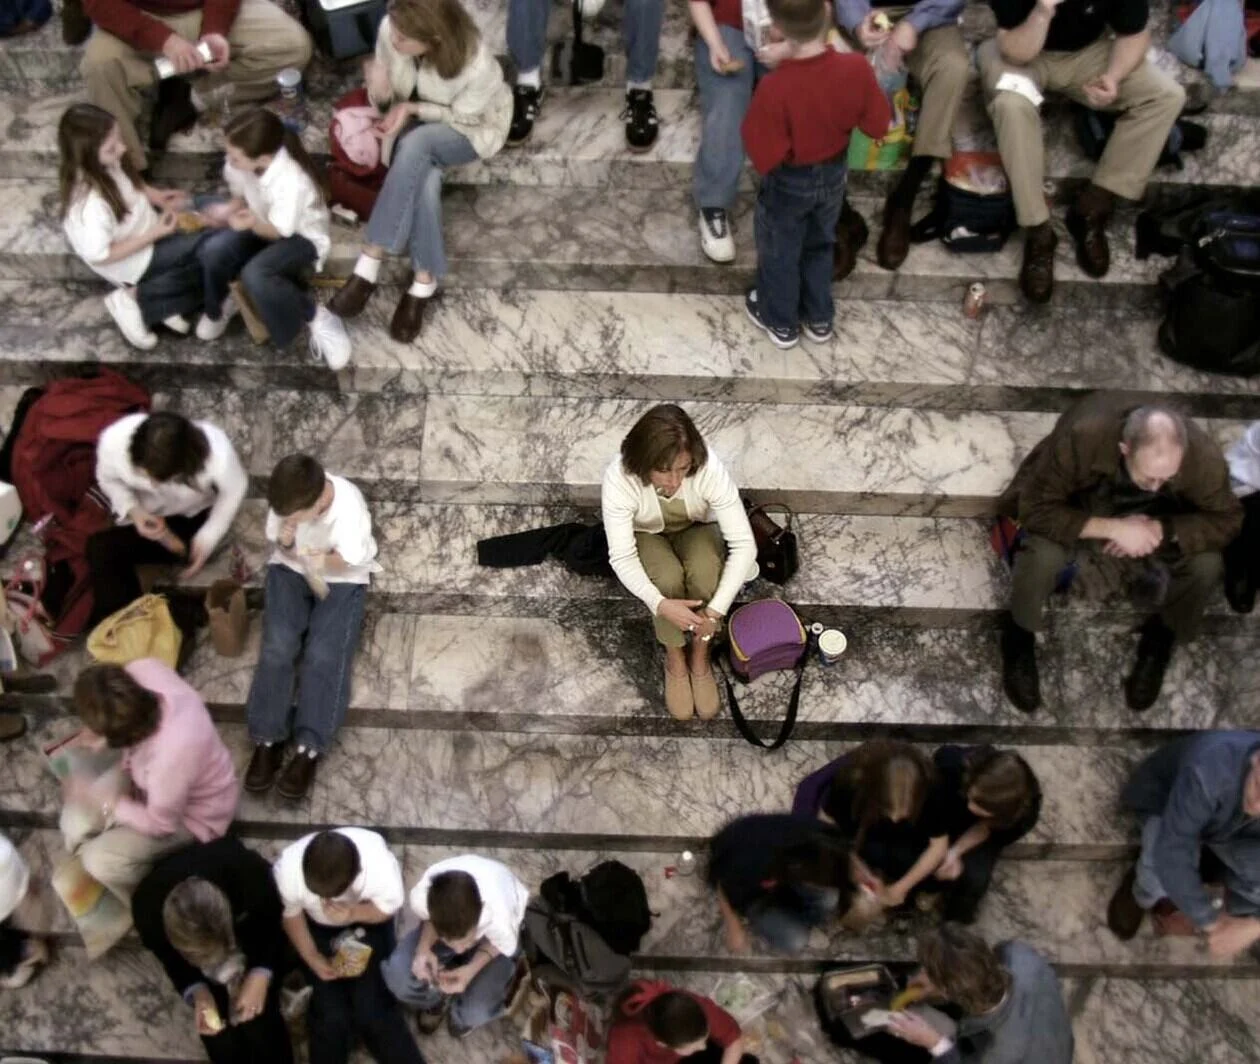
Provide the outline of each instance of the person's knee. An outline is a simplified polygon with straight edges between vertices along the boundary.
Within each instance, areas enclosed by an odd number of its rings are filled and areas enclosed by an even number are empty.
[[[295,662],[301,650],[303,633],[287,625],[265,624],[260,655],[260,664],[274,665],[290,665]]]
[[[686,576],[682,564],[676,564],[653,574],[652,578],[655,586],[667,599],[678,599],[685,597],[686,585]]]
[[[120,870],[126,866],[126,861],[120,861],[117,855],[111,851],[104,836],[98,836],[81,847],[78,856],[83,869],[94,879],[103,884],[109,885],[116,879]]]
[[[501,999],[482,994],[473,995],[466,992],[453,1000],[451,1006],[452,1018],[456,1026],[465,1030],[470,1030],[481,1027],[497,1018],[503,1011],[504,1003]]]
[[[988,109],[992,120],[996,126],[1033,122],[1037,121],[1037,108],[1031,101],[1021,94],[1011,90],[1001,89],[994,92],[988,103]]]
[[[262,256],[256,256],[247,262],[241,270],[239,276],[240,282],[247,292],[253,297],[264,294],[274,279],[274,272]]]
[[[1170,114],[1174,118],[1182,113],[1186,100],[1186,93],[1184,87],[1171,78],[1161,74],[1157,77],[1157,82],[1150,95],[1150,106],[1164,114]]]
[[[1183,565],[1186,578],[1197,587],[1213,587],[1223,579],[1224,567],[1223,555],[1219,552],[1207,551],[1186,556]]]
[[[80,60],[79,69],[90,99],[95,98],[94,87],[102,85],[107,85],[114,89],[126,86],[126,71],[122,57],[104,48],[93,47],[94,35],[89,41]]]
[[[970,77],[970,64],[967,54],[960,48],[946,50],[935,58],[930,77],[925,80],[924,91],[961,97]]]

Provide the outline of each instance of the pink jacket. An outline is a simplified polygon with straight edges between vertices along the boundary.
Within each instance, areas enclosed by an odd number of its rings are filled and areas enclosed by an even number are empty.
[[[124,765],[133,783],[136,796],[119,799],[115,808],[115,821],[150,837],[171,835],[183,827],[203,843],[224,835],[234,815],[239,795],[238,781],[232,759],[198,693],[165,664],[153,659],[143,659],[126,666],[128,674],[160,699],[161,719],[157,732],[124,752]]]

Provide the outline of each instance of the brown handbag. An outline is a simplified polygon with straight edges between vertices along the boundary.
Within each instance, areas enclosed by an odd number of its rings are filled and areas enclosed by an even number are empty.
[[[792,528],[794,514],[789,506],[779,503],[769,503],[752,506],[745,500],[749,522],[755,538],[760,576],[782,586],[795,575],[799,568],[798,539]],[[782,513],[785,520],[780,524],[768,514],[771,510]]]

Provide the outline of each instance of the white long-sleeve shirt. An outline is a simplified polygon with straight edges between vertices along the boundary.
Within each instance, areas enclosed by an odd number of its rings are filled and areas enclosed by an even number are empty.
[[[202,420],[193,423],[204,435],[210,448],[205,465],[190,483],[181,481],[157,482],[131,462],[130,449],[133,436],[148,415],[141,413],[125,416],[107,427],[97,441],[96,480],[109,501],[116,520],[121,524],[131,523],[130,511],[137,506],[155,516],[194,516],[208,509],[211,513],[193,540],[207,555],[214,550],[228,529],[244,498],[248,487],[248,477],[230,440],[220,428]]]
[[[316,269],[321,270],[331,247],[331,214],[325,202],[323,191],[286,149],[280,148],[265,171],[260,176],[226,164],[223,173],[232,196],[242,198],[256,216],[274,227],[282,237],[304,236],[315,248],[317,256]]]
[[[605,471],[601,490],[603,522],[609,545],[609,562],[622,584],[646,605],[654,617],[665,597],[650,579],[639,557],[634,535],[638,531],[657,533],[664,531],[664,519],[657,490],[625,471],[618,456]],[[688,516],[695,522],[717,522],[729,552],[716,593],[706,606],[724,616],[743,584],[755,573],[756,544],[738,489],[724,466],[710,453],[704,466],[695,474],[685,478],[675,498],[683,498]]]

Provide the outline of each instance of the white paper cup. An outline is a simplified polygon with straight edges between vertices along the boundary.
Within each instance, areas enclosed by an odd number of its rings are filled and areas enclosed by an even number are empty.
[[[826,629],[818,637],[818,648],[820,659],[823,665],[832,665],[842,656],[847,648],[847,640],[843,632],[837,629]]]

